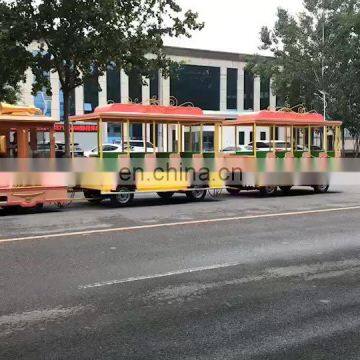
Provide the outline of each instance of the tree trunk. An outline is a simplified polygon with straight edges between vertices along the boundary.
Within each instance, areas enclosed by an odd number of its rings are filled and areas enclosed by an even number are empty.
[[[64,104],[64,130],[65,150],[65,158],[71,158],[70,139],[70,130],[69,115],[70,111],[69,107],[70,103],[70,92],[66,91],[63,90]]]

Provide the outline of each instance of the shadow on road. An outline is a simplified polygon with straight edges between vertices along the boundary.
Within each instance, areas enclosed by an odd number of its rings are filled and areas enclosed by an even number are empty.
[[[46,206],[42,209],[29,209],[17,207],[4,209],[0,209],[0,217],[15,216],[19,215],[23,216],[28,215],[52,213],[59,213],[73,211],[80,211],[85,209],[88,211],[92,209],[95,210],[101,209],[108,210],[112,210],[117,208],[121,209],[121,207],[114,207],[109,200],[105,200],[100,204],[92,204],[88,203],[84,200],[72,203],[71,205],[63,209],[53,206]],[[218,200],[221,201],[228,199],[244,199],[248,198],[257,199],[263,199],[263,201],[269,202],[275,198],[287,198],[313,196],[325,196],[322,194],[315,194],[313,190],[307,189],[295,189],[289,193],[285,193],[278,191],[275,195],[267,197],[263,195],[258,191],[242,191],[236,196],[227,194],[225,190]],[[132,204],[125,207],[123,209],[129,208],[152,207],[162,206],[163,207],[176,205],[189,204],[189,206],[196,203],[189,201],[185,196],[180,194],[175,196],[170,200],[166,200],[159,198],[155,193],[153,196],[141,197],[141,195],[136,196]],[[209,204],[217,201],[208,197],[202,201],[201,204]],[[342,193],[337,191],[328,192],[328,195]]]
[[[294,189],[296,190],[291,190],[291,192],[289,193],[285,193],[281,191],[279,191],[274,195],[270,196],[266,196],[262,195],[259,191],[242,191],[237,195],[228,195],[231,197],[239,198],[243,197],[252,198],[261,198],[269,200],[273,198],[290,197],[294,197],[313,196],[317,195],[318,196],[324,196],[325,194],[317,194],[311,189]],[[327,195],[340,194],[342,192],[336,191],[328,191]]]

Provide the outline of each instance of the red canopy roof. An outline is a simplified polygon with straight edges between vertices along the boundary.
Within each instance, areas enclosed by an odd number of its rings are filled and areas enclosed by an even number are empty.
[[[130,113],[153,114],[176,115],[190,115],[194,116],[199,115],[203,115],[203,111],[199,108],[193,107],[167,106],[148,105],[136,104],[119,104],[110,104],[105,106],[99,107],[95,109],[95,113]]]
[[[323,115],[316,113],[301,113],[282,111],[261,111],[240,115],[238,116],[237,120],[233,121],[226,121],[225,125],[231,126],[238,125],[252,125],[254,124],[266,126],[274,125],[283,126],[289,125],[300,126],[310,126],[341,125],[342,123],[338,121],[328,121],[324,119]]]
[[[96,108],[95,112],[85,115],[73,116],[69,119],[73,122],[80,121],[97,121],[101,120],[107,122],[114,122],[118,121],[122,122],[127,121],[137,122],[135,121],[146,122],[156,121],[159,122],[176,122],[192,124],[203,123],[209,124],[222,123],[224,117],[205,115],[203,111],[199,108],[193,107],[169,106],[146,105],[138,104],[110,104],[108,105]]]

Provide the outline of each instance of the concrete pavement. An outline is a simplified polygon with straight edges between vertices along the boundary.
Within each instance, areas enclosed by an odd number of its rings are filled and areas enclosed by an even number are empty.
[[[348,188],[323,195],[314,195],[302,189],[289,196],[280,195],[274,198],[262,198],[255,193],[245,193],[235,198],[224,196],[222,201],[188,204],[181,196],[171,205],[150,197],[141,198],[130,209],[78,205],[60,212],[51,209],[38,214],[4,214],[0,218],[0,239],[16,239],[29,236],[45,236],[37,239],[0,243],[0,359],[298,359],[356,359],[360,357],[359,340],[360,316],[359,286],[360,256],[359,220],[360,188]],[[108,230],[132,226],[142,228],[89,234],[88,230]],[[243,219],[200,223],[195,221],[235,218]],[[151,227],[180,221],[184,225]],[[55,239],[45,235],[60,233],[65,234]],[[316,212],[325,209],[338,209],[332,212]],[[291,213],[287,216],[262,216]],[[67,236],[69,232],[84,233]]]

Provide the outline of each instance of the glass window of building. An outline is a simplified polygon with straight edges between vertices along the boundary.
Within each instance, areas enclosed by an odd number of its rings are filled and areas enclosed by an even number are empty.
[[[133,123],[135,124],[130,124],[130,129],[129,134],[130,132],[130,138],[133,140],[143,140],[143,128],[142,124],[137,124]]]
[[[134,70],[129,75],[129,96],[130,100],[134,103],[142,103],[142,77],[140,73]]]
[[[43,88],[43,90],[38,92],[34,98],[34,105],[42,111],[45,116],[51,116],[52,113],[51,108],[51,104],[52,96],[47,95],[47,93],[46,88]]]
[[[206,110],[220,110],[220,67],[212,67],[188,65],[183,65],[176,74],[171,77],[170,84],[170,94],[177,99],[179,105],[189,102],[196,106]]]
[[[112,67],[109,67],[107,71],[107,102],[110,103],[120,103],[121,101],[121,87],[120,74],[120,70]]]
[[[270,132],[271,141],[272,140],[279,140],[279,129],[277,126],[275,129],[275,135],[274,132],[273,127],[271,127]]]
[[[261,80],[260,99],[260,104],[261,110],[265,110],[269,108],[270,104],[270,79],[267,77],[262,77]]]
[[[51,104],[52,96],[47,94],[47,90],[45,87],[40,91],[38,91],[36,95],[34,97],[34,106],[40,109],[44,115],[49,116],[51,116]],[[49,81],[50,79],[50,74],[47,72],[43,73]]]
[[[227,68],[227,109],[230,110],[236,110],[237,108],[237,95],[238,75],[238,69],[231,68]]]
[[[253,110],[254,108],[254,76],[249,71],[245,70],[244,75],[244,110]]]
[[[75,95],[75,89],[74,89],[70,92],[69,107],[69,115],[72,116],[76,114]],[[59,93],[60,111],[60,118],[62,122],[64,119],[64,98],[62,90],[61,89]]]
[[[141,104],[143,100],[142,97],[142,87],[143,85],[142,80],[142,76],[138,71],[134,70],[130,72],[129,77],[129,100],[134,103],[138,103]],[[132,124],[130,127],[130,138],[134,140],[142,140],[143,138],[143,128],[142,124]]]
[[[206,130],[206,131],[203,132],[203,151],[206,152],[214,152],[215,146],[215,127],[213,126],[208,126]]]
[[[154,71],[154,72],[150,78],[150,98],[158,100],[159,98],[159,71]]]
[[[121,132],[121,125],[113,123],[109,123],[108,126],[108,140],[106,140],[110,143],[116,144],[120,144],[121,142],[122,137]]]
[[[266,141],[267,139],[267,135],[265,131],[261,131],[260,134],[260,140],[262,141]]]
[[[245,145],[245,133],[244,131],[240,131],[239,134],[239,145]]]
[[[99,104],[99,94],[98,79],[99,78],[95,77],[94,78],[88,79],[84,81],[84,110],[85,114],[94,112],[94,111]]]

